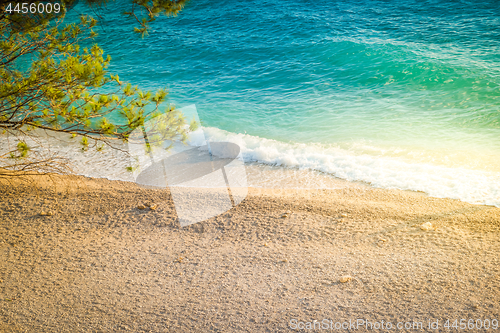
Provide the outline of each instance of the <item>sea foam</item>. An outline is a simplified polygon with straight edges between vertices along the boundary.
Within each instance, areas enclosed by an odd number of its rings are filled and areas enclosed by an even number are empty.
[[[237,134],[228,132],[215,128],[205,128],[205,133],[210,141],[227,141],[235,143],[240,146],[242,157],[247,163],[252,161],[286,167],[315,170],[324,172],[336,177],[350,181],[360,181],[368,183],[374,187],[407,190],[422,191],[434,197],[458,199],[470,203],[492,205],[500,207],[500,173],[449,167],[420,163],[411,163],[394,158],[383,156],[382,157],[363,154],[357,155],[347,150],[336,147],[314,144],[286,143],[244,134]]]

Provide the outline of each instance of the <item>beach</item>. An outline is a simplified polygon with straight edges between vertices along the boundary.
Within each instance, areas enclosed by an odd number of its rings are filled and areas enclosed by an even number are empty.
[[[472,6],[459,2],[369,1],[221,1],[142,1],[128,1],[69,1],[60,22],[49,15],[39,25],[34,4],[6,8],[2,18],[0,77],[0,332],[286,332],[291,331],[446,332],[500,329],[500,14],[497,1],[484,0]],[[12,170],[49,174],[28,176],[8,175]]]
[[[482,323],[500,320],[500,258],[500,209],[492,206],[468,204],[457,200],[433,198],[419,192],[382,189],[341,181],[342,185],[332,189],[250,188],[246,199],[228,212],[181,229],[168,189],[158,190],[144,189],[134,183],[77,176],[51,175],[25,179],[2,179],[0,194],[0,332],[282,332],[314,325],[315,320],[335,331],[335,325],[361,320],[396,325],[410,323],[424,325],[418,331],[445,331],[446,320],[478,320]],[[142,204],[157,204],[157,209],[137,209]],[[370,331],[366,323],[349,330]],[[429,321],[438,322],[439,330],[428,328]]]

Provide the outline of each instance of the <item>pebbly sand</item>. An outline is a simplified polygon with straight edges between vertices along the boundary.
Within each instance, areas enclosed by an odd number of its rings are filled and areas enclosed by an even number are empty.
[[[74,176],[45,176],[36,178],[0,180],[0,332],[288,332],[297,325],[314,325],[314,320],[336,324],[361,319],[373,322],[391,322],[395,332],[397,323],[422,322],[423,328],[408,331],[464,331],[444,328],[445,320],[500,320],[500,208],[468,204],[455,200],[431,198],[420,193],[395,190],[381,190],[353,184],[330,190],[259,189],[250,187],[248,197],[239,205],[228,212],[204,222],[180,229],[168,190],[146,190],[132,183]],[[137,205],[150,202],[158,204],[157,210],[138,210]],[[428,329],[428,320],[438,321],[438,330]],[[427,222],[432,224],[425,232],[420,226]],[[350,282],[340,283],[343,276],[351,276]],[[53,216],[39,216],[41,211],[52,212]],[[354,331],[367,332],[366,326],[360,326]]]

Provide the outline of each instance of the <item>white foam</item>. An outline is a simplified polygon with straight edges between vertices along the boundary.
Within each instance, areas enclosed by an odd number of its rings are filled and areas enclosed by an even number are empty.
[[[244,134],[231,133],[215,128],[204,128],[206,135],[210,141],[228,141],[240,145],[243,159],[247,162],[254,161],[262,163],[291,167],[316,170],[328,173],[336,177],[351,181],[361,181],[366,182],[376,187],[420,191],[427,193],[433,197],[458,199],[470,203],[492,205],[500,207],[500,173],[449,167],[420,163],[413,163],[389,157],[379,157],[365,154],[357,155],[347,150],[336,147],[329,147],[316,144],[291,144]]]

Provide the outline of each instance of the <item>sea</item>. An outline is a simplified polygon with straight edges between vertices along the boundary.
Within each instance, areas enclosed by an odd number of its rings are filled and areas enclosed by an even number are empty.
[[[373,187],[420,191],[434,197],[459,199],[471,203],[500,206],[500,5],[499,1],[407,1],[270,0],[222,1],[192,0],[176,17],[160,17],[152,23],[149,35],[143,38],[132,30],[137,22],[121,14],[132,6],[126,1],[111,2],[105,7],[91,10],[81,2],[68,15],[87,14],[99,18],[97,42],[112,59],[109,70],[121,79],[145,90],[169,89],[169,102],[179,108],[195,104],[204,131],[211,141],[227,141],[239,144],[244,161],[301,170],[312,170],[332,177],[369,184]]]

